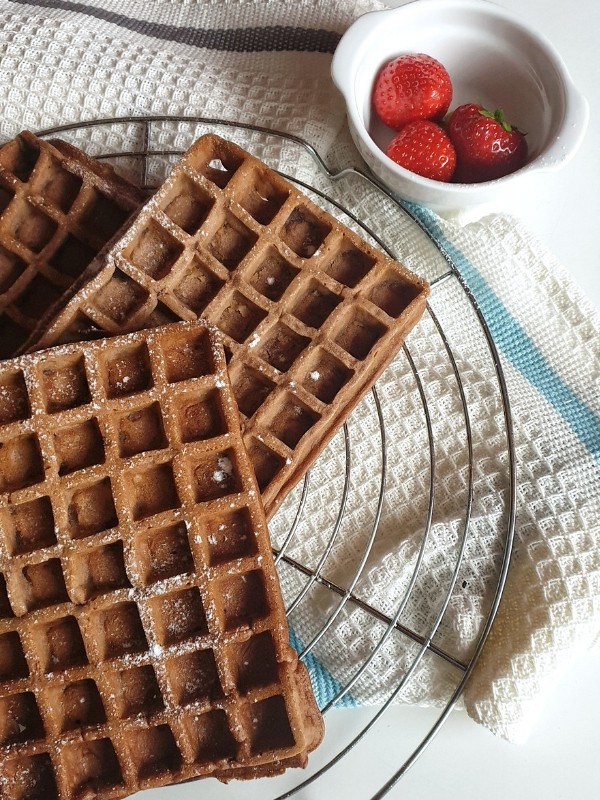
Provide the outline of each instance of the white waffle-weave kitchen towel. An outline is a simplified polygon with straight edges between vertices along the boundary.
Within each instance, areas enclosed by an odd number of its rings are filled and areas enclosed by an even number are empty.
[[[600,627],[600,321],[557,262],[513,219],[497,215],[461,227],[418,208],[415,214],[450,254],[473,293],[498,347],[511,401],[517,462],[517,512],[514,557],[497,619],[463,699],[471,716],[498,734],[517,742],[526,738],[558,675],[597,637]],[[357,160],[346,130],[342,103],[329,78],[330,57],[341,34],[356,17],[379,6],[369,0],[171,0],[154,4],[132,0],[0,0],[0,137],[3,142],[25,128],[37,131],[56,125],[101,117],[150,114],[201,115],[281,129],[309,140],[328,163],[341,164]],[[505,509],[503,489],[494,482],[507,468],[498,451],[498,387],[492,370],[468,335],[461,332],[462,300],[442,287],[434,297],[450,335],[457,332],[462,374],[468,374],[473,421],[485,433],[476,440],[472,525],[481,543],[465,553],[466,565],[440,634],[440,646],[465,659],[486,603],[486,570],[497,555],[492,524]],[[434,424],[442,478],[428,551],[422,557],[427,579],[413,586],[402,622],[416,629],[435,612],[446,576],[445,555],[460,542],[460,517],[452,503],[465,484],[464,444],[452,421],[461,411],[446,393],[447,364],[439,361],[433,323],[426,318],[409,338],[432,399],[444,412]],[[388,438],[403,442],[403,470],[395,469],[392,449],[387,503],[381,518],[381,534],[355,589],[370,603],[404,596],[417,555],[423,516],[415,497],[423,496],[423,439],[412,418],[420,412],[409,402],[387,420]],[[348,605],[307,659],[321,703],[326,704],[363,663],[379,637]],[[328,527],[339,489],[335,451],[331,446],[310,473],[316,491],[311,526],[298,548],[308,561],[318,559],[326,546],[319,533]],[[386,698],[409,654],[390,641],[341,702],[378,702]],[[351,527],[328,555],[328,574],[341,582],[361,553],[364,502],[350,499],[345,513]],[[399,698],[409,702],[444,703],[453,679],[423,659],[417,679],[407,682]],[[374,431],[364,402],[354,416],[354,440],[368,495]],[[309,639],[329,601],[315,590],[292,621],[299,644]],[[404,360],[390,368],[381,382],[381,397],[406,385],[407,395],[416,394]],[[399,250],[415,268],[424,263],[420,230],[406,233]],[[285,506],[274,522],[274,538],[291,524]],[[398,221],[390,217],[383,227],[392,241]],[[112,143],[89,141],[83,132],[80,142],[92,148]],[[361,216],[377,213],[366,201]]]

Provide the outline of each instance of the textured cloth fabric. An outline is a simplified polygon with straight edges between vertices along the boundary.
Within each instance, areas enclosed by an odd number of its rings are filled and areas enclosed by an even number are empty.
[[[299,485],[272,522],[272,532],[297,647],[304,653],[321,704],[381,703],[389,699],[440,705],[449,699],[476,649],[478,636],[493,605],[511,521],[510,438],[516,458],[514,552],[496,621],[462,697],[469,714],[492,731],[514,741],[525,740],[560,673],[597,638],[600,627],[600,320],[555,259],[515,219],[497,214],[463,226],[412,206],[409,216],[360,182],[342,191],[344,204],[404,261],[433,282],[430,311],[409,337],[408,345],[378,382],[376,397],[367,396],[312,469],[308,491]],[[272,128],[307,140],[333,170],[360,163],[346,129],[343,104],[329,77],[331,54],[343,32],[358,15],[381,7],[372,1],[172,0],[160,3],[0,0],[0,134],[3,142],[25,128],[35,131],[84,120],[141,115],[202,116]],[[71,139],[91,153],[132,149],[138,143],[135,125],[72,132]],[[278,145],[269,151],[281,169],[325,190],[332,185],[294,145]],[[161,147],[179,150],[190,134],[185,125],[166,121],[157,128]],[[479,314],[483,316],[497,350],[511,408],[508,421],[495,359],[483,337]],[[308,583],[292,563],[308,564],[322,579]],[[451,258],[461,280],[447,280],[448,264],[439,251]],[[240,142],[258,143],[254,132],[237,132]],[[352,464],[352,486],[343,485],[349,453]],[[383,451],[385,455],[384,504],[380,507]],[[297,502],[305,502],[302,519],[296,524]]]

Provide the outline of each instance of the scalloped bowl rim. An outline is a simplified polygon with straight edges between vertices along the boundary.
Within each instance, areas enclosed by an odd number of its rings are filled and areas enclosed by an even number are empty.
[[[334,54],[331,68],[333,81],[345,100],[349,127],[356,146],[370,168],[383,183],[406,198],[442,210],[488,202],[496,196],[514,191],[517,183],[535,173],[560,168],[568,162],[578,149],[584,136],[589,116],[589,105],[574,84],[563,60],[553,45],[542,35],[528,27],[514,14],[486,0],[415,0],[403,6],[369,12],[358,18],[343,35]],[[526,66],[532,82],[532,90],[544,94],[549,88],[548,111],[552,118],[547,136],[532,159],[521,169],[502,178],[480,184],[444,183],[419,176],[393,162],[375,141],[367,119],[371,89],[379,66],[401,52],[427,52],[423,45],[429,35],[452,53],[452,40],[442,41],[444,34],[439,19],[451,21],[451,27],[461,35],[472,36],[476,31],[472,23],[480,24],[487,35],[495,35],[500,44],[505,44],[500,35],[508,35],[507,50],[515,41],[528,44]],[[417,48],[404,46],[406,32],[416,30]],[[427,22],[436,19],[435,34],[429,33]],[[534,70],[531,65],[536,58],[543,69]],[[452,79],[452,69],[447,65]]]

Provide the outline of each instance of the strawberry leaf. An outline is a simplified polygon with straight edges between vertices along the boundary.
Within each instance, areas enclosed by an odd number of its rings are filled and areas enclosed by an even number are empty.
[[[483,108],[480,111],[481,116],[486,117],[484,118],[492,119],[499,123],[506,132],[508,133],[512,132],[513,128],[509,122],[505,119],[504,112],[502,108],[497,108],[492,112],[487,109]]]

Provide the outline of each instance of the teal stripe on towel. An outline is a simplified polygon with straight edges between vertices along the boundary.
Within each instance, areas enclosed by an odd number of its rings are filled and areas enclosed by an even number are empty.
[[[600,418],[563,380],[549,364],[527,333],[509,311],[480,274],[459,249],[444,237],[433,213],[421,207],[410,205],[412,211],[446,251],[459,271],[475,297],[489,327],[495,344],[521,373],[559,413],[600,465]]]
[[[324,666],[311,651],[302,659],[309,672],[316,700],[320,709],[324,708],[343,688],[339,682]],[[349,691],[335,703],[335,707],[353,707],[359,704]],[[290,643],[298,653],[302,653],[304,646],[290,625],[289,635]]]

